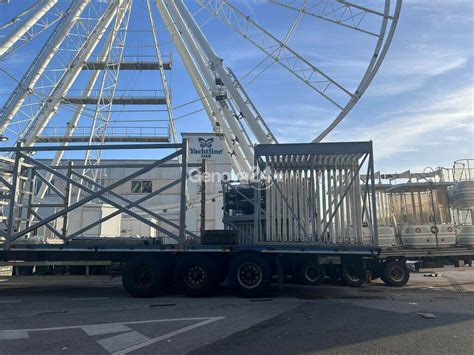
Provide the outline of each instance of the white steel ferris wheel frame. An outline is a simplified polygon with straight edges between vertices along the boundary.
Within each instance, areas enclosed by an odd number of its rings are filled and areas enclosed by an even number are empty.
[[[384,10],[381,12],[343,0],[267,0],[272,4],[298,13],[298,17],[309,16],[377,38],[373,54],[363,77],[355,91],[349,90],[289,46],[286,38],[281,40],[233,5],[229,0],[194,0],[198,6],[220,20],[228,27],[240,35],[297,78],[338,109],[339,113],[325,130],[312,141],[320,142],[344,119],[370,85],[385,57],[392,41],[397,26],[402,0],[384,0]],[[249,173],[254,161],[253,147],[254,143],[277,143],[277,141],[234,74],[224,66],[224,62],[215,52],[191,13],[182,0],[154,0],[157,9],[168,30],[214,129],[230,157],[234,170],[239,173]],[[36,83],[62,44],[67,34],[75,24],[83,10],[93,0],[74,0],[38,56],[5,105],[0,118],[0,133],[4,132],[28,95],[34,92]],[[109,1],[110,7],[97,24],[75,60],[52,90],[53,96],[46,99],[24,139],[25,146],[33,146],[42,130],[46,127],[80,72],[82,65],[90,56],[116,15],[118,6],[127,1]],[[0,59],[11,51],[30,29],[56,5],[57,0],[41,0],[22,17],[23,24],[0,43]],[[85,105],[77,107],[66,136],[72,136]],[[371,17],[380,21],[380,28],[375,32],[364,27],[365,19]],[[93,74],[85,91],[90,92],[98,80],[98,76]],[[171,108],[167,99],[170,122],[174,128]],[[162,62],[156,37],[154,37],[158,59]],[[341,102],[336,100],[334,92],[347,98]],[[54,158],[58,164],[62,157],[62,152]],[[167,85],[163,70],[161,72],[163,84]],[[114,39],[112,35],[106,42],[111,43]],[[107,53],[103,51],[101,57],[106,57]]]

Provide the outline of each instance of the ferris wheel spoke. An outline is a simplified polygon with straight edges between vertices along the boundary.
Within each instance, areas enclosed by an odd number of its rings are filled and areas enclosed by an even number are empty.
[[[321,70],[316,67],[306,59],[277,38],[254,21],[248,16],[225,0],[221,1],[209,1],[195,0],[198,4],[217,17],[229,27],[258,48],[281,65],[291,73],[310,87],[335,106],[341,110],[345,104],[335,98],[342,96],[346,98],[344,102],[351,98],[353,94],[343,86]]]
[[[57,4],[58,0],[42,0],[37,3],[34,8],[31,9],[26,13],[18,15],[21,17],[26,16],[24,23],[6,37],[0,44],[0,59],[3,59],[4,56],[12,51],[16,43],[20,41],[28,41],[59,21],[60,17],[52,20],[41,22],[41,19]],[[13,19],[8,23],[12,24],[18,20]]]
[[[393,39],[397,26],[402,4],[402,0],[396,0],[396,2],[393,13],[391,17],[392,20],[386,36],[379,38],[371,60],[365,73],[358,87],[355,92],[358,94],[351,98],[351,99],[335,119],[331,122],[327,128],[316,137],[313,141],[315,143],[319,142],[332,132],[335,128],[347,115],[356,104],[367,89],[371,83],[378,71],[387,53]],[[381,32],[385,33],[388,26],[388,18],[383,18]],[[385,6],[385,12],[389,11],[389,1],[387,0]]]
[[[295,11],[300,11],[307,15],[338,25],[373,36],[378,37],[383,36],[382,32],[369,29],[368,25],[375,18],[376,20],[385,18],[390,19],[394,19],[390,14],[377,11],[367,7],[340,0],[267,0],[271,3]]]

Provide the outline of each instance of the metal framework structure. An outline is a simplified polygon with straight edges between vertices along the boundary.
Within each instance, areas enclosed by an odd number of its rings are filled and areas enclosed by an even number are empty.
[[[253,196],[249,196],[231,183],[225,183],[223,189],[227,192],[233,189],[243,203],[251,206],[252,213],[246,213],[237,206],[231,206],[225,201],[224,209],[226,213],[223,223],[239,231],[242,244],[270,244],[301,245],[330,244],[363,245],[368,243],[363,237],[363,227],[368,228],[371,236],[370,245],[377,245],[377,213],[375,195],[375,177],[373,159],[372,142],[352,142],[344,143],[258,145],[255,152],[256,156],[257,176],[263,176],[265,180],[258,180],[248,185],[247,191],[253,191]],[[365,173],[366,178],[361,186],[361,172]]]
[[[93,0],[41,0],[21,10],[10,20],[0,25],[0,71],[9,74],[1,65],[23,46],[35,41],[40,49],[22,77],[17,80],[17,85],[0,109],[0,139],[9,147],[20,146],[26,151],[6,150],[4,159],[19,167],[17,159],[34,165],[31,155],[42,149],[41,144],[59,143],[50,166],[59,166],[67,148],[79,143],[106,148],[106,143],[178,142],[170,83],[168,73],[173,68],[172,59],[163,55],[164,29],[178,53],[203,107],[232,164],[234,172],[245,179],[251,177],[256,163],[254,148],[255,144],[272,145],[279,142],[248,95],[245,84],[225,64],[203,32],[206,23],[199,22],[198,15],[203,13],[221,22],[266,56],[242,78],[253,82],[273,65],[278,66],[303,83],[339,111],[329,126],[312,141],[319,142],[330,133],[358,101],[373,79],[386,55],[396,29],[402,0],[385,0],[376,5],[357,4],[343,0],[266,1],[262,6],[284,11],[294,18],[282,39],[238,7],[236,2],[224,0],[119,0],[115,1]],[[350,33],[371,38],[375,44],[370,60],[358,86],[353,90],[292,47],[291,40],[303,19],[318,21],[346,30]],[[127,112],[166,112],[166,120],[155,120],[150,129],[116,126],[113,116],[118,106],[135,108]],[[85,185],[76,196],[81,201],[81,192],[92,192],[100,178],[102,149],[85,149],[79,183]],[[158,88],[120,88],[125,72],[144,71],[156,72]],[[131,55],[127,50],[141,47],[129,39],[132,34],[149,35],[148,54]],[[57,172],[52,167],[39,177],[44,183],[35,194],[38,199],[43,198]],[[6,174],[0,183],[3,188],[16,191],[10,175]],[[140,10],[144,13],[142,30],[133,28]],[[34,207],[26,222],[31,224],[38,216]]]
[[[5,249],[9,250],[11,243],[20,238],[30,236],[37,228],[46,227],[58,238],[66,242],[82,234],[88,230],[122,213],[126,214],[151,227],[169,237],[178,240],[182,245],[187,237],[196,238],[197,236],[186,230],[186,206],[185,195],[188,163],[187,158],[187,140],[179,144],[166,144],[102,145],[35,147],[22,147],[20,143],[14,148],[0,148],[0,152],[14,152],[15,160],[2,163],[3,173],[7,172],[11,175],[10,182],[0,177],[5,187],[0,196],[1,200],[8,202],[8,214],[3,221],[6,226],[6,231],[0,230],[0,234],[5,240]],[[125,148],[138,151],[143,150],[152,150],[172,149],[176,151],[149,164],[136,165],[136,171],[106,186],[83,174],[84,170],[99,170],[105,168],[97,165],[82,165],[75,167],[71,162],[67,165],[49,165],[29,155],[34,149],[42,152],[71,151],[113,150],[118,151]],[[179,178],[171,181],[160,188],[146,195],[135,201],[130,200],[113,191],[122,185],[155,169],[177,168],[173,162],[179,155],[181,159],[178,165],[181,172]],[[143,206],[142,203],[167,191],[176,186],[180,186],[181,192],[181,198],[179,214],[179,223],[175,223],[159,214]],[[114,207],[115,211],[73,232],[68,226],[68,219],[72,212],[91,201],[100,201]],[[39,202],[34,195],[34,190],[39,180],[60,198],[63,203],[47,205]],[[65,189],[61,190],[49,181],[46,174],[52,174],[55,179],[64,183]],[[36,209],[41,206],[43,208],[51,207],[55,209],[54,213],[44,216],[37,213]],[[76,201],[72,200],[73,190],[78,197],[82,191],[83,196]],[[61,220],[59,231],[51,222]],[[35,222],[31,222],[30,214],[34,216]]]
[[[253,162],[253,144],[278,143],[276,138],[247,94],[245,87],[217,54],[200,28],[206,24],[198,24],[196,13],[206,12],[240,35],[264,54],[266,58],[250,70],[249,74],[266,65],[252,80],[253,81],[275,63],[303,82],[339,111],[332,123],[314,139],[319,142],[330,133],[358,101],[378,71],[393,38],[401,8],[401,0],[385,0],[382,4],[368,5],[340,0],[311,1],[307,0],[285,1],[269,0],[264,6],[273,7],[296,15],[285,37],[281,39],[239,8],[235,2],[224,0],[192,1],[150,0],[142,1],[126,0],[110,1],[88,0],[73,0],[61,2],[54,0],[42,0],[23,10],[0,27],[0,31],[8,32],[0,42],[0,60],[4,59],[21,45],[33,41],[41,32],[51,32],[37,56],[0,111],[0,135],[11,140],[10,145],[19,140],[26,146],[33,146],[38,143],[59,142],[65,145],[71,142],[106,142],[113,105],[163,105],[168,114],[169,140],[177,141],[171,95],[166,71],[171,69],[171,61],[166,61],[160,48],[157,17],[161,18],[181,58],[214,129],[219,135],[237,173],[250,173]],[[333,75],[327,72],[292,48],[290,41],[303,18],[325,22],[374,39],[375,45],[371,59],[357,88],[352,90],[344,85]],[[155,60],[127,60],[125,50],[133,9],[141,5],[145,10]],[[117,86],[121,72],[128,70],[159,70],[163,90],[161,95],[134,95],[132,90],[121,94]],[[63,138],[43,134],[46,127],[50,127],[54,117],[63,106],[75,112],[63,131]],[[78,95],[74,95],[72,88],[80,73],[91,71],[87,85]],[[89,115],[93,119],[89,122],[90,134],[76,138],[75,129]],[[85,160],[100,161],[100,157],[85,156]],[[193,14],[190,6],[200,9]],[[151,141],[152,137],[143,137],[143,141]],[[62,159],[59,152],[55,161]]]

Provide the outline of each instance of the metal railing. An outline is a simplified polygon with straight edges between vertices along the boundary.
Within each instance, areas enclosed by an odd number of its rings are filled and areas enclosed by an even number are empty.
[[[178,241],[179,246],[183,246],[187,236],[197,239],[197,236],[185,229],[186,221],[186,198],[187,160],[187,141],[183,140],[182,144],[121,144],[94,146],[49,146],[23,147],[19,144],[13,148],[0,148],[0,152],[12,152],[13,158],[7,178],[0,176],[0,183],[8,190],[0,197],[7,202],[6,229],[0,231],[0,236],[5,239],[4,246],[5,250],[10,250],[12,242],[22,237],[29,238],[39,227],[46,227],[58,238],[66,242],[120,214],[125,214],[169,237]],[[130,174],[105,186],[83,174],[84,165],[76,167],[71,161],[67,166],[52,166],[30,155],[34,152],[107,150],[124,150],[155,150],[171,149],[174,153],[167,154],[162,158],[140,166]],[[180,177],[169,182],[160,188],[133,201],[114,191],[119,187],[155,169],[180,167]],[[142,206],[146,201],[176,186],[180,187],[179,223],[175,223],[162,215]],[[113,212],[73,231],[68,229],[68,219],[71,213],[85,205],[95,201],[107,204],[115,208]],[[53,206],[43,203],[35,204],[35,181],[40,181],[48,186],[61,202]],[[46,216],[39,215],[36,207],[53,207],[55,212]],[[82,192],[81,200],[76,201],[71,198],[73,189]],[[64,189],[55,186],[47,175],[64,184]],[[56,229],[52,222],[62,218],[61,229]],[[99,165],[90,165],[87,169],[104,169]],[[172,161],[177,164],[168,164]]]
[[[111,126],[107,128],[107,136],[114,137],[170,137],[170,131],[169,126],[150,127],[136,126],[135,127],[131,126],[127,127],[119,126]],[[48,127],[43,130],[42,137],[47,137],[51,136],[55,137],[60,136],[64,136],[67,130],[67,127]],[[76,136],[90,136],[91,131],[90,127],[76,127],[74,134]]]

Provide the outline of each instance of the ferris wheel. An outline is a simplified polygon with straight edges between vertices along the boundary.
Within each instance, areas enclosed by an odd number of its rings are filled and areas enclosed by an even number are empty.
[[[236,172],[246,172],[253,166],[253,144],[277,143],[278,139],[266,122],[266,114],[253,99],[263,86],[273,95],[291,97],[296,87],[310,101],[325,108],[330,123],[319,132],[314,132],[312,142],[320,142],[345,118],[370,85],[385,58],[395,33],[401,8],[401,0],[384,1],[304,0],[233,1],[219,0],[115,0],[55,0],[21,1],[0,1],[0,73],[2,84],[9,91],[0,97],[0,135],[3,145],[11,146],[19,142],[27,146],[42,144],[104,144],[108,142],[165,142],[178,140],[177,120],[205,112],[213,129],[220,138]],[[182,103],[174,103],[183,88],[172,90],[173,73],[179,65],[194,88],[195,96]],[[357,62],[357,73],[347,80],[347,74],[333,68],[334,53],[344,58],[347,63]],[[227,67],[227,49],[235,44],[242,53],[250,53],[236,69]],[[99,151],[84,156],[85,161],[92,164],[100,162],[101,155]],[[269,91],[270,84],[255,85],[276,78],[281,84]],[[52,164],[59,164],[64,154],[58,151]],[[190,107],[191,112],[177,112]],[[231,64],[239,64],[239,60],[230,60]]]

